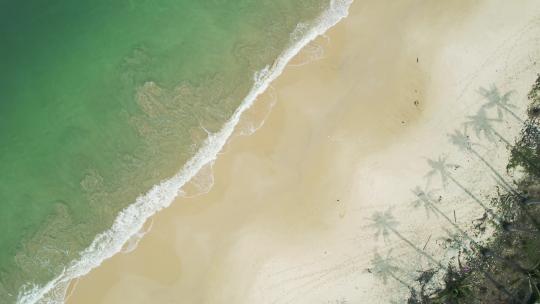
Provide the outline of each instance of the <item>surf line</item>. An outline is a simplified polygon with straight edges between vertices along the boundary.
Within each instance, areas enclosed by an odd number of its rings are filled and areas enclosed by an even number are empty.
[[[18,294],[17,304],[49,303],[59,304],[64,302],[66,290],[71,280],[84,276],[97,267],[105,260],[120,252],[128,240],[140,231],[147,219],[159,211],[169,206],[180,192],[182,187],[194,177],[205,165],[214,161],[232,134],[241,117],[242,113],[249,109],[255,101],[283,71],[291,59],[306,45],[348,16],[348,10],[354,0],[331,0],[327,8],[307,27],[303,24],[298,24],[297,29],[292,34],[291,43],[272,64],[255,73],[253,87],[230,118],[218,132],[208,135],[202,146],[197,152],[176,175],[155,185],[146,193],[138,197],[135,202],[128,206],[120,212],[113,223],[112,227],[102,233],[98,234],[89,247],[82,251],[79,259],[75,260],[69,265],[56,277],[43,286],[31,285],[25,285]],[[298,30],[304,32],[298,36]]]

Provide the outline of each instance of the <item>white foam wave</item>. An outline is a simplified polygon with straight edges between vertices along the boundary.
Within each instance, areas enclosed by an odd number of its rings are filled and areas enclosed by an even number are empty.
[[[200,169],[194,177],[190,180],[188,184],[183,186],[181,191],[178,195],[179,197],[188,198],[193,198],[202,195],[207,194],[212,188],[214,184],[214,180],[213,167],[214,162],[210,162]]]
[[[277,96],[274,89],[270,85],[269,89],[265,93],[270,95],[270,99],[263,103],[263,109],[261,109],[259,113],[252,115],[256,117],[250,117],[249,113],[245,113],[241,123],[235,127],[237,130],[235,136],[248,136],[253,134],[261,128],[264,124],[266,120],[269,116],[273,107],[274,107],[277,102]],[[252,110],[253,108],[249,109]]]
[[[144,227],[134,235],[129,238],[122,248],[121,253],[127,254],[135,250],[137,247],[141,239],[152,229],[153,224],[153,220],[154,219],[150,218],[150,223],[146,229]]]
[[[302,58],[299,60],[294,60],[294,62],[289,63],[289,66],[295,67],[299,67],[307,65],[320,60],[324,59],[325,55],[325,51],[324,46],[318,43],[312,42],[305,47],[302,51]]]
[[[242,113],[251,107],[257,97],[267,89],[271,82],[281,74],[289,61],[307,44],[336,24],[343,18],[348,15],[348,9],[353,0],[331,0],[328,8],[317,19],[311,27],[303,26],[303,35],[299,35],[296,30],[293,36],[291,44],[271,65],[254,74],[254,86],[231,117],[217,133],[209,134],[202,147],[184,166],[175,176],[156,185],[147,193],[137,198],[135,202],[120,212],[110,229],[96,236],[91,245],[82,252],[80,258],[65,268],[61,274],[43,286],[35,286],[23,288],[19,295],[17,303],[22,304],[47,303],[53,304],[63,303],[67,287],[70,281],[87,274],[93,269],[97,267],[105,260],[120,252],[126,243],[142,229],[146,220],[159,211],[169,206],[185,184],[191,180],[206,164],[213,162],[233,132],[240,119]]]

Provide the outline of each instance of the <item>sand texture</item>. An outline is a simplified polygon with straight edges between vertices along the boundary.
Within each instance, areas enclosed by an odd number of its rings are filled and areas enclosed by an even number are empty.
[[[455,228],[446,218],[415,202],[414,188],[431,193],[436,199],[438,209],[464,229],[485,212],[477,200],[485,200],[503,180],[510,180],[504,169],[508,156],[504,140],[512,141],[519,131],[527,103],[526,95],[538,71],[536,60],[540,59],[540,7],[537,1],[483,1],[357,0],[352,6],[348,17],[304,49],[243,118],[235,134],[212,167],[206,168],[171,207],[151,219],[151,228],[133,251],[113,257],[78,282],[67,302],[73,304],[96,303],[251,303],[401,303],[406,289],[403,285],[411,280],[416,270],[427,269],[445,261],[457,253],[445,248],[442,239]],[[505,112],[499,117],[496,109],[482,105],[507,93],[517,118]],[[475,144],[473,153],[452,144],[448,135],[457,131],[466,133]],[[396,266],[393,276],[383,276],[376,267],[377,257],[389,257]],[[493,132],[464,123],[487,117]],[[387,219],[386,227],[373,227],[373,220]],[[438,166],[446,170],[444,175],[428,173]],[[502,175],[498,178],[489,166]]]

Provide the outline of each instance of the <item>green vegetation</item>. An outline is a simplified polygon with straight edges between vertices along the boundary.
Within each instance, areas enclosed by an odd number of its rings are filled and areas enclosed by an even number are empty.
[[[491,119],[487,118],[482,108],[479,115],[469,117],[468,125],[472,125],[475,133],[504,142],[512,153],[506,170],[523,173],[511,186],[497,173],[501,188],[497,186],[497,196],[488,203],[477,201],[486,211],[484,217],[476,222],[469,233],[461,230],[446,240],[447,245],[459,249],[459,254],[447,267],[440,287],[433,287],[433,270],[421,271],[416,280],[415,288],[407,286],[410,291],[407,303],[413,304],[504,303],[529,304],[540,303],[540,74],[528,96],[531,104],[528,110],[528,119],[524,121],[520,136],[513,145],[508,142],[491,128],[487,128]],[[509,93],[502,95],[494,88],[480,91],[489,101],[489,107],[499,107],[499,119],[506,112],[519,119],[510,109],[508,102]],[[462,133],[457,132],[451,136],[451,141],[460,145],[466,151],[481,158]],[[430,198],[422,189],[415,192],[426,209],[441,214],[435,206],[435,200]],[[480,244],[473,240],[470,235],[481,235],[490,225],[494,231],[488,239]],[[442,177],[455,182],[449,174]],[[486,161],[481,159],[492,169]]]

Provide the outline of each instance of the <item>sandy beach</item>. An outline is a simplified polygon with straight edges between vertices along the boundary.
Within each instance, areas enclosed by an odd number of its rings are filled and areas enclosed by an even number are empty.
[[[536,61],[540,59],[540,8],[536,1],[391,1],[355,0],[348,17],[304,49],[247,113],[216,162],[201,172],[172,206],[153,217],[147,224],[148,231],[132,251],[116,255],[73,284],[66,303],[229,303],[401,303],[406,289],[398,280],[391,278],[384,282],[371,271],[373,256],[391,254],[405,274],[431,267],[434,262],[417,252],[418,247],[442,263],[456,253],[444,249],[441,240],[452,226],[443,218],[427,214],[423,208],[414,208],[414,188],[433,191],[440,201],[439,208],[464,229],[485,212],[473,199],[491,195],[499,181],[487,166],[472,154],[459,149],[449,141],[449,135],[457,130],[468,133],[478,146],[477,151],[502,175],[509,155],[505,146],[497,136],[490,140],[465,125],[486,101],[482,89],[509,92],[517,116],[524,117],[527,103],[526,95],[538,72]],[[386,235],[377,236],[371,220],[375,212],[391,212],[398,225]],[[493,127],[510,142],[520,131],[520,120],[506,116]],[[438,175],[430,175],[429,161],[447,160],[451,178],[445,184]],[[498,112],[489,110],[486,115],[495,119]]]

